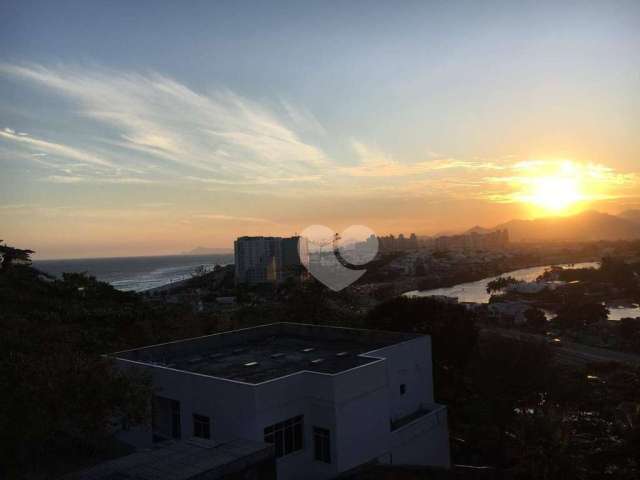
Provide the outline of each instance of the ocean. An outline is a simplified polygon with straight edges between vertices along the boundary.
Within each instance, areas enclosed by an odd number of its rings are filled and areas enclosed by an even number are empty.
[[[50,260],[39,260],[33,261],[33,266],[38,269],[53,276],[59,277],[64,273],[74,273],[86,272],[100,280],[108,283],[120,290],[139,292],[189,278],[200,266],[210,270],[216,265],[227,265],[233,263],[233,254],[217,254],[213,255],[182,255],[135,257]]]

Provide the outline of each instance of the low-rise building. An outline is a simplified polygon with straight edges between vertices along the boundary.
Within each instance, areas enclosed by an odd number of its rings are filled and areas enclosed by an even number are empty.
[[[141,447],[150,445],[153,439],[160,441],[198,437],[217,443],[238,439],[274,445],[278,479],[319,479],[330,478],[368,462],[377,461],[388,464],[449,466],[449,449],[446,407],[434,403],[430,337],[417,335],[288,323],[277,323],[147,347],[113,354],[115,360],[121,367],[143,369],[151,374],[156,393],[153,403],[153,421],[150,429],[122,432],[121,438]]]

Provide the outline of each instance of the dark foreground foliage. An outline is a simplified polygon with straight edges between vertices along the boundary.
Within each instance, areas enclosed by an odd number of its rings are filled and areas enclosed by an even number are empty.
[[[125,375],[115,369],[102,354],[179,336],[182,332],[175,319],[189,320],[179,308],[144,302],[137,294],[120,292],[107,285],[83,274],[65,274],[62,279],[51,279],[24,262],[5,263],[0,272],[0,418],[0,478],[17,478],[29,476],[49,478],[79,460],[104,455],[111,450],[110,434],[116,421],[135,424],[147,421],[150,390],[148,378],[133,374]]]
[[[472,314],[463,306],[431,299],[394,298],[363,314],[357,299],[344,292],[332,293],[316,282],[284,286],[277,292],[269,292],[269,302],[256,292],[249,292],[224,325],[212,316],[197,315],[188,306],[147,299],[138,294],[120,292],[83,274],[69,274],[54,280],[30,267],[23,254],[0,271],[0,478],[54,478],[59,474],[117,453],[110,440],[115,418],[132,424],[147,421],[150,390],[148,378],[121,376],[101,354],[246,325],[285,320],[414,332],[431,335],[437,401],[448,406],[454,464],[492,465],[503,478],[559,480],[640,479],[640,369],[616,364],[581,367],[560,365],[550,346],[493,336],[480,329],[482,312]],[[624,327],[635,331],[635,325],[627,322]]]
[[[516,340],[492,335],[487,332],[478,332],[474,317],[463,306],[426,299],[396,298],[377,307],[368,314],[367,323],[370,327],[430,334],[432,339],[437,401],[448,406],[453,463],[495,467],[498,478],[525,480],[555,480],[640,479],[640,368],[615,364],[604,364],[579,367],[561,364],[556,358],[554,348],[547,344]]]

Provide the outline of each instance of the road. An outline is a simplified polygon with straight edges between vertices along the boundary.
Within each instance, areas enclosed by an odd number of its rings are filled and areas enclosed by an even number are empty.
[[[621,352],[569,342],[563,341],[559,344],[554,346],[557,358],[561,363],[582,366],[592,363],[618,362],[640,367],[640,355]],[[483,328],[480,332],[481,335],[499,335],[505,337],[530,341],[539,341],[546,342],[549,340],[546,336],[521,332],[519,331],[492,327],[490,328]]]

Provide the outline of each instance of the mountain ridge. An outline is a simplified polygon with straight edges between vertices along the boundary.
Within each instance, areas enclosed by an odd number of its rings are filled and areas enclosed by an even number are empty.
[[[619,217],[629,221],[640,224],[640,209],[630,209],[632,210],[627,210],[617,215]]]
[[[640,224],[619,216],[593,211],[588,211],[565,217],[549,217],[527,220],[512,220],[499,225],[489,230],[492,231],[504,229],[508,230],[511,240],[515,242],[528,241],[585,241],[614,240],[631,240],[640,238]]]
[[[206,247],[198,246],[191,250],[183,252],[181,252],[181,255],[202,255],[225,254],[229,254],[233,253],[233,248],[229,248],[219,247],[220,248],[212,247]]]

